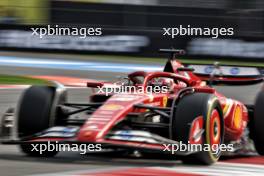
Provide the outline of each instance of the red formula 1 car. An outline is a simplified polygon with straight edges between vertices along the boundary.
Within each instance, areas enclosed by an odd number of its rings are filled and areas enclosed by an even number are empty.
[[[58,84],[54,86],[33,86],[27,89],[22,96],[15,112],[9,111],[3,116],[1,128],[2,144],[18,144],[23,152],[32,156],[53,156],[59,151],[46,151],[41,154],[32,150],[32,143],[45,142],[49,141],[58,143],[99,144],[104,148],[133,150],[145,152],[155,152],[172,153],[180,158],[185,162],[194,162],[200,164],[212,164],[218,160],[222,153],[221,144],[242,144],[247,139],[252,139],[259,154],[264,155],[264,91],[259,93],[255,105],[246,105],[236,100],[226,97],[215,90],[211,85],[216,84],[249,84],[260,83],[264,80],[259,71],[254,75],[226,76],[218,65],[206,68],[209,74],[198,73],[201,67],[196,67],[197,73],[190,67],[184,67],[174,56],[182,53],[182,50],[161,50],[172,54],[165,66],[163,72],[148,72],[140,71],[129,74],[125,80],[117,83],[97,82],[87,82],[88,87],[99,90],[91,95],[89,103],[72,103],[66,102],[66,91],[63,86]],[[179,144],[209,146],[206,150],[200,148],[193,150],[180,150]],[[238,72],[235,68],[232,72]],[[248,136],[246,131],[250,132]]]

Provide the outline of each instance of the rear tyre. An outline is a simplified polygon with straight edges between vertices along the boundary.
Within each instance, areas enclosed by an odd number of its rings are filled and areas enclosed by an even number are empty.
[[[17,121],[18,127],[18,137],[23,138],[33,135],[46,129],[50,127],[55,124],[55,119],[51,119],[51,112],[54,100],[55,94],[55,88],[46,86],[32,86],[26,90],[22,96],[20,101],[20,105],[18,108],[17,118],[18,122]],[[31,144],[21,144],[20,147],[21,151],[31,156],[55,156],[57,152],[44,152],[42,155],[38,152],[32,150]]]
[[[251,135],[250,135],[254,142],[255,148],[257,152],[261,155],[264,155],[264,92],[260,92],[257,96],[255,104],[254,116],[251,122],[250,131]]]
[[[210,146],[210,150],[202,151],[183,157],[182,160],[184,163],[191,164],[196,164],[209,165],[215,163],[219,158],[221,154],[221,151],[215,152],[212,149],[213,144],[220,145],[223,143],[224,134],[222,109],[218,100],[214,95],[205,93],[197,93],[191,94],[186,96],[179,102],[175,111],[173,120],[172,125],[172,136],[173,140],[180,141],[184,144],[188,144],[190,131],[191,131],[191,124],[197,117],[202,116],[204,121],[203,126],[204,131],[202,137],[203,141],[203,145]]]

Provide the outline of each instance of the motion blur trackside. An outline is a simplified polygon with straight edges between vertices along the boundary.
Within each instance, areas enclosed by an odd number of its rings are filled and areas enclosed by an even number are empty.
[[[259,0],[252,1],[234,0],[227,1],[153,0],[122,1],[118,0],[35,0],[25,1],[0,1],[0,168],[2,175],[126,175],[199,175],[264,175],[264,122],[263,118],[264,92],[263,78],[264,68],[264,29],[263,2]]]

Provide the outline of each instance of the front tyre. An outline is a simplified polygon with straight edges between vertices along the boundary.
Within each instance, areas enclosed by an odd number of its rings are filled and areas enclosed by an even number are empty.
[[[224,140],[224,131],[222,110],[218,99],[215,95],[204,93],[194,93],[186,96],[182,98],[175,109],[172,125],[172,136],[173,140],[180,142],[187,145],[190,137],[191,126],[192,122],[198,117],[203,117],[203,127],[201,127],[204,131],[202,136],[203,150],[188,156],[184,156],[181,160],[185,163],[192,164],[198,164],[209,165],[214,163],[218,160],[221,155],[221,151],[213,148],[222,144]],[[207,146],[207,150],[205,152],[205,146]]]
[[[44,86],[32,86],[26,90],[22,96],[20,100],[20,104],[18,108],[17,118],[18,132],[18,136],[22,139],[35,134],[49,128],[54,125],[55,119],[51,119],[51,113],[54,101],[56,91],[54,87]],[[21,144],[20,147],[21,151],[31,156],[52,156],[56,155],[56,152],[44,152],[42,155],[37,152],[32,151],[32,147],[31,144]]]

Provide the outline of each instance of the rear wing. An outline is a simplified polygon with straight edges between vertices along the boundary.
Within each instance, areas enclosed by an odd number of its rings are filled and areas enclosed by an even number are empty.
[[[180,64],[177,60],[176,56],[183,55],[185,54],[185,51],[181,49],[160,49],[159,51],[163,53],[169,53],[170,55],[166,64],[163,71],[168,72],[176,73],[179,71],[184,71],[193,72],[193,74],[197,76],[204,81],[207,81],[211,83],[209,84],[217,84],[240,85],[246,85],[255,84],[263,82],[264,68],[258,67],[239,66],[221,65],[217,62],[211,65],[201,64],[183,64],[186,67],[182,67],[182,64]]]
[[[242,66],[217,65],[211,65],[193,64],[189,64],[185,67],[193,68],[194,72],[193,73],[201,79],[205,81],[212,81],[212,84],[219,84],[238,85],[244,85],[257,84],[263,82],[263,68],[252,67]]]

